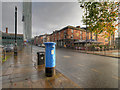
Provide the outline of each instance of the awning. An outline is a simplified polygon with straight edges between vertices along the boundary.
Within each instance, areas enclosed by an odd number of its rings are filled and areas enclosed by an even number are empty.
[[[89,39],[86,41],[87,40],[83,40],[75,41],[74,44],[79,44],[92,43],[99,44],[103,42],[99,42],[93,39]]]

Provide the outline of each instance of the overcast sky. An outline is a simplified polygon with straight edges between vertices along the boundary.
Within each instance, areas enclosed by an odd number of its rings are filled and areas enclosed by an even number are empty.
[[[79,26],[84,27],[84,26],[81,20],[82,20],[83,11],[80,7],[78,2],[77,1],[75,2],[43,2],[32,2],[32,34],[33,38],[34,36],[43,34],[48,33],[48,34],[53,32],[55,30],[59,30],[69,25],[74,26]],[[4,33],[7,26],[9,30],[9,33],[14,33],[14,7],[17,6],[18,8],[18,33],[23,33],[23,22],[21,21],[22,19],[22,2],[2,2],[2,29]],[[36,1],[38,0],[34,0],[32,1]],[[56,0],[58,1],[60,0]],[[74,1],[76,0],[72,0]]]
[[[69,25],[76,26],[80,25],[81,27],[83,26],[81,21],[82,19],[83,10],[79,7],[79,3],[75,2],[32,2],[32,36],[48,33],[52,33],[52,31],[57,30],[59,30]],[[17,6],[18,8],[18,33],[23,33],[23,24],[21,20],[22,20],[22,3],[20,2],[2,2],[2,28],[5,33],[5,28],[8,27],[10,33],[13,33],[14,31],[14,7]]]
[[[18,33],[23,33],[23,24],[21,20],[22,20],[22,3],[17,3],[13,2],[15,3],[11,2],[2,2],[2,31],[5,32],[5,28],[8,27],[9,32],[8,30],[9,33],[14,33],[14,17],[15,13],[14,15],[14,9],[16,5],[18,8]]]

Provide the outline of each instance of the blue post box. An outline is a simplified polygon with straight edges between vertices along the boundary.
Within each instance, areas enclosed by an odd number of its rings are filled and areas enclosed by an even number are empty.
[[[55,73],[56,57],[55,56],[55,47],[56,43],[52,42],[47,42],[43,43],[45,44],[45,70],[46,76],[50,77],[54,75]]]

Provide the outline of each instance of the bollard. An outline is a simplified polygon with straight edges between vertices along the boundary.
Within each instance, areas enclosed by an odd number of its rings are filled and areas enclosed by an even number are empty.
[[[56,59],[55,54],[55,47],[56,43],[52,42],[46,42],[44,43],[45,45],[45,74],[47,77],[51,77],[54,76],[55,72],[55,68],[56,62],[55,64]]]
[[[17,56],[17,46],[15,44],[14,51],[14,56]]]
[[[38,61],[38,65],[43,65],[44,63],[44,59],[45,61],[44,57],[44,53],[46,52],[37,52]]]
[[[5,61],[6,57],[6,50],[3,50],[3,58]]]

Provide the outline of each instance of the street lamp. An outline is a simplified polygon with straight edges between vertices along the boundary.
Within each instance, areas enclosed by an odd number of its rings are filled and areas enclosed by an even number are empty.
[[[86,52],[87,50],[87,7],[86,9]],[[83,8],[85,7],[81,4],[80,7]]]
[[[14,52],[14,56],[17,56],[17,7],[15,5],[15,43]]]

